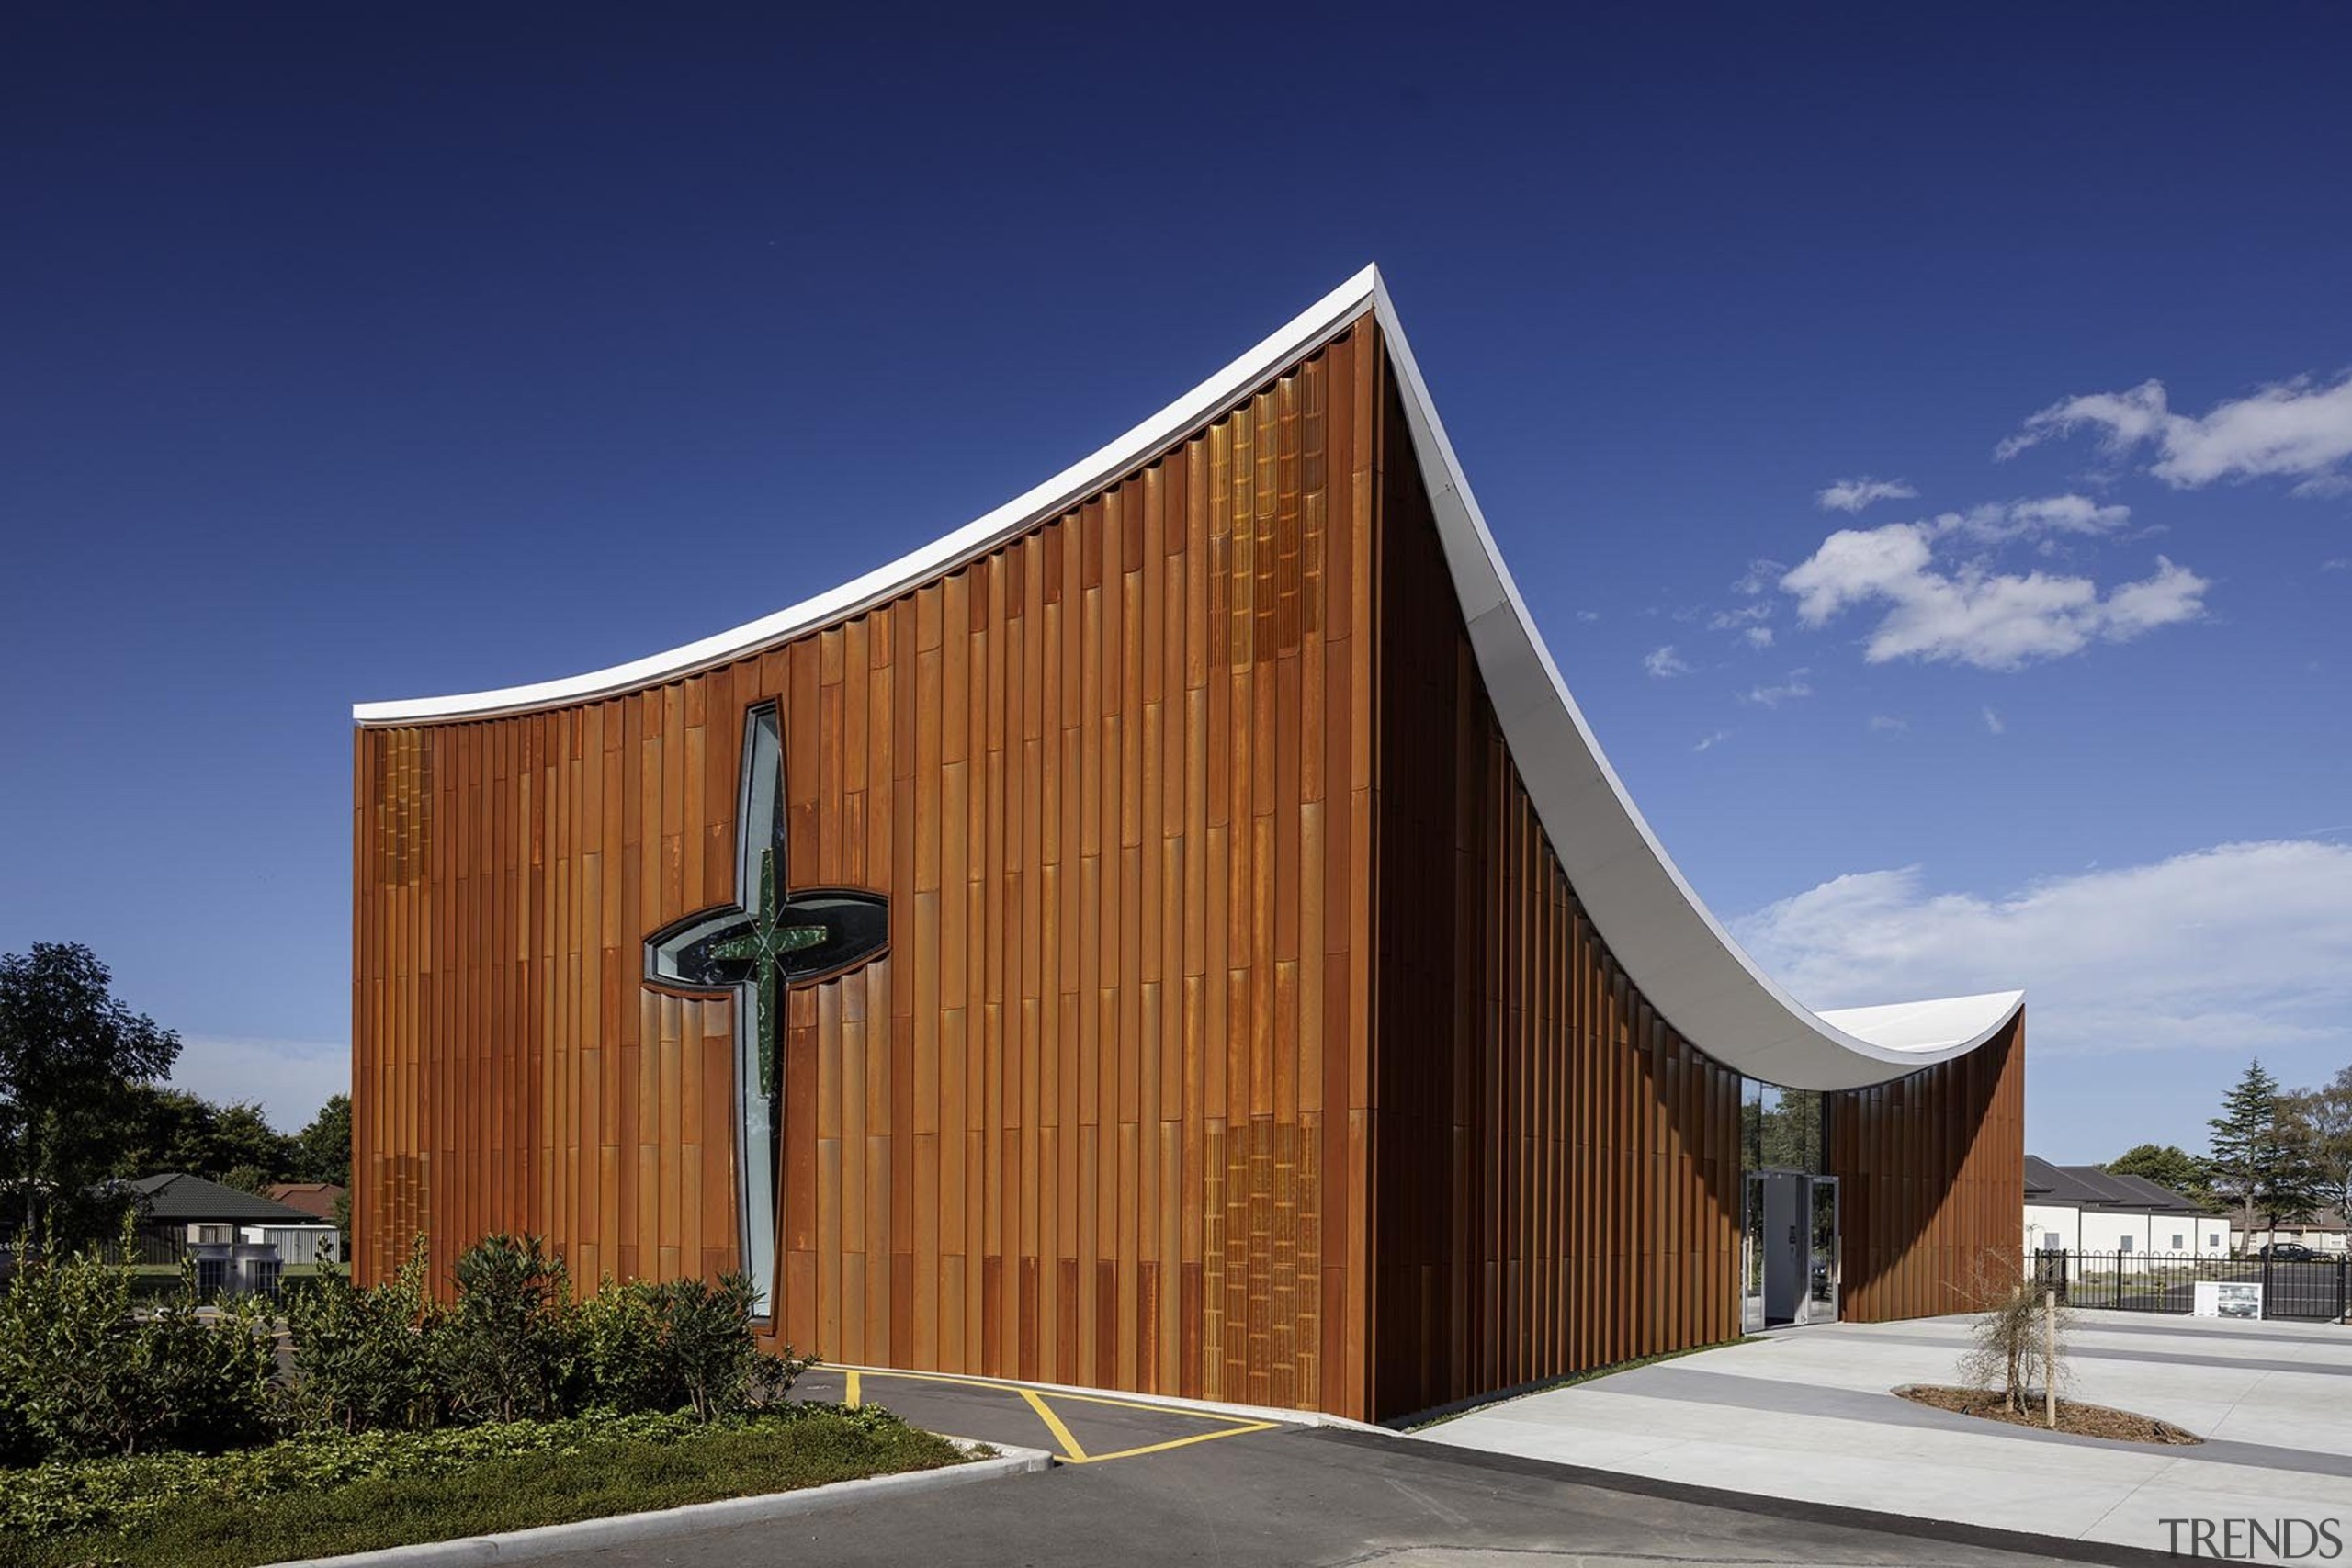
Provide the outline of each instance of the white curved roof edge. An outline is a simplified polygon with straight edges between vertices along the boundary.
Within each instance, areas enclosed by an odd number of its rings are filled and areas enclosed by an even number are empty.
[[[1624,971],[1679,1032],[1724,1066],[1787,1088],[1831,1090],[1884,1082],[1973,1050],[2001,1032],[2022,1006],[2021,991],[1815,1014],[1766,976],[1696,896],[1631,800],[1567,690],[1497,548],[1438,417],[1379,272],[1370,265],[1184,397],[1063,472],[952,534],[836,589],[736,628],[674,649],[568,679],[446,697],[355,705],[356,723],[384,725],[485,716],[593,698],[707,668],[881,603],[1045,520],[1192,433],[1286,364],[1335,337],[1368,311],[1375,316],[1401,383],[1401,400],[1476,655],[1529,795],[1586,908]]]
[[[1804,1007],[1763,972],[1700,899],[1652,831],[1599,745],[1560,673],[1503,561],[1443,429],[1377,269],[1371,279],[1378,320],[1400,381],[1408,423],[1476,658],[1523,783],[1583,904],[1622,967],[1676,1030],[1717,1062],[1788,1089],[1835,1090],[1884,1082],[1973,1050],[1996,1035],[2022,1007],[2022,991],[1860,1010],[1847,1028]]]
[[[485,716],[597,697],[716,665],[878,604],[1067,510],[1109,480],[1181,441],[1289,361],[1336,337],[1363,314],[1377,283],[1376,268],[1369,266],[1177,401],[1046,481],[939,540],[920,547],[842,586],[735,628],[664,652],[571,678],[449,696],[354,705],[353,717],[362,725],[389,725]]]

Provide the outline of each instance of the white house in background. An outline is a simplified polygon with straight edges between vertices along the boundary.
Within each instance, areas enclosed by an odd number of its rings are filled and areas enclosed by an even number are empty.
[[[2232,1235],[2228,1219],[2204,1212],[2189,1198],[2142,1178],[2109,1174],[2096,1166],[2059,1167],[2030,1155],[2025,1159],[2024,1235],[2026,1250],[2103,1254],[2224,1257],[2231,1250]]]
[[[2232,1228],[2232,1245],[2243,1251],[2252,1251],[2269,1242],[2300,1243],[2326,1257],[2343,1256],[2352,1249],[2347,1244],[2347,1227],[2343,1214],[2324,1209],[2306,1221],[2282,1223],[2274,1230],[2257,1226],[2250,1235]]]
[[[128,1182],[139,1203],[141,1233],[161,1245],[154,1250],[157,1260],[175,1261],[191,1248],[205,1247],[271,1247],[280,1265],[310,1265],[338,1260],[339,1233],[334,1224],[277,1201],[187,1174],[164,1172]]]

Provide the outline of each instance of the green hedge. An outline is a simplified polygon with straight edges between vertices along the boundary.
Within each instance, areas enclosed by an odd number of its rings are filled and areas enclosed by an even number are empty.
[[[457,1259],[454,1303],[438,1302],[428,1290],[422,1247],[392,1280],[360,1290],[336,1269],[312,1276],[284,1303],[292,1370],[280,1371],[275,1322],[266,1304],[245,1298],[199,1311],[192,1269],[182,1268],[175,1292],[152,1309],[137,1299],[141,1281],[97,1252],[28,1263],[0,1299],[0,1467],[62,1459],[245,1450],[293,1432],[408,1431],[597,1415],[685,1413],[712,1423],[781,1401],[808,1361],[761,1350],[751,1327],[755,1292],[742,1276],[651,1283],[610,1281],[587,1300],[576,1299],[562,1258],[537,1238],[492,1235]]]

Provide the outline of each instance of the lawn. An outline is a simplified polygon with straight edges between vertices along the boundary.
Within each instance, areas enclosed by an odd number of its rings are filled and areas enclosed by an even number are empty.
[[[141,1471],[138,1461],[97,1461],[87,1484],[68,1481],[38,1505],[17,1483],[64,1469],[0,1473],[13,1517],[0,1531],[0,1564],[7,1568],[70,1568],[92,1562],[124,1568],[234,1568],[554,1524],[940,1467],[968,1457],[952,1445],[881,1412],[809,1408],[788,1417],[754,1417],[697,1427],[676,1418],[524,1423],[458,1433],[379,1434],[360,1438],[296,1439],[269,1450],[206,1458],[159,1455],[165,1471]],[[87,1523],[106,1511],[108,1492],[126,1499],[109,1524]],[[319,1477],[322,1441],[326,1473],[345,1476],[320,1483]]]

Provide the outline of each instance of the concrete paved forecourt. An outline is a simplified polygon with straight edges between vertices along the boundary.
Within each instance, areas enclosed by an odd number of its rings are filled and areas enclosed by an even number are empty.
[[[2189,1526],[2167,1527],[2165,1519],[2330,1520],[2352,1556],[2352,1328],[2328,1325],[2233,1321],[2087,1311],[2076,1316],[2070,1396],[2165,1419],[2210,1439],[2197,1447],[2136,1445],[2070,1438],[1938,1411],[1896,1398],[1888,1390],[1903,1383],[1952,1383],[1971,1318],[1803,1327],[1483,1408],[1417,1434],[1433,1443],[1608,1469],[1622,1473],[2077,1540],[2190,1551]]]

